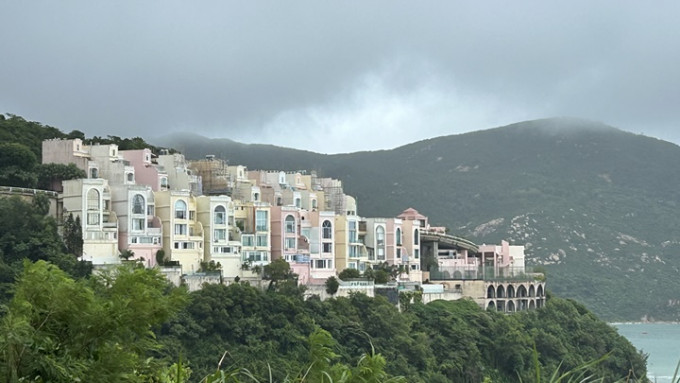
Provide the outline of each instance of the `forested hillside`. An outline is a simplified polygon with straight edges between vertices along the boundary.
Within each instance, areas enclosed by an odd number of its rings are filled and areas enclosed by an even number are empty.
[[[525,122],[489,130],[425,140],[391,150],[332,155],[325,155],[267,146],[238,144],[228,140],[211,140],[193,136],[170,137],[160,143],[174,146],[191,158],[200,158],[206,154],[215,154],[234,164],[245,164],[251,169],[316,170],[321,175],[342,179],[346,192],[357,197],[359,212],[362,216],[394,217],[409,206],[430,217],[432,223],[446,226],[454,233],[480,243],[497,243],[503,239],[526,245],[529,264],[545,266],[548,272],[550,289],[559,295],[577,299],[606,319],[638,320],[643,317],[670,320],[680,319],[680,279],[676,278],[680,265],[679,218],[677,214],[680,175],[680,147],[657,139],[624,132],[602,124],[572,119],[551,119]]]
[[[437,302],[424,305],[415,301],[399,310],[384,299],[357,294],[348,298],[303,300],[302,292],[291,279],[280,280],[265,292],[245,284],[209,285],[187,296],[184,290],[170,287],[157,272],[128,263],[118,272],[91,277],[87,263],[78,262],[69,246],[56,234],[56,226],[39,202],[33,205],[16,198],[0,199],[0,215],[16,217],[1,228],[1,304],[6,305],[0,315],[0,381],[13,381],[11,377],[38,377],[51,382],[94,381],[147,381],[169,376],[178,367],[185,375],[189,366],[195,381],[214,372],[223,356],[221,367],[247,381],[245,371],[267,382],[270,367],[275,380],[304,375],[320,348],[329,359],[315,371],[343,371],[357,375],[367,368],[386,379],[390,376],[404,376],[407,382],[481,382],[487,377],[499,382],[530,381],[535,369],[532,350],[535,345],[545,376],[559,368],[567,371],[611,352],[607,359],[586,371],[613,380],[627,376],[632,369],[639,378],[645,375],[644,359],[623,337],[576,302],[550,297],[545,308],[511,315],[481,310],[473,301]],[[46,264],[44,260],[68,269],[69,274]]]
[[[645,360],[628,341],[578,303],[549,296],[545,308],[509,315],[483,310],[471,301],[439,302],[424,305],[415,300],[402,306],[402,312],[382,298],[369,298],[362,294],[322,301],[316,298],[302,300],[302,290],[287,276],[264,291],[242,283],[208,286],[191,294],[168,283],[157,270],[126,262],[121,268],[92,276],[89,263],[76,261],[79,250],[78,223],[65,224],[63,238],[58,234],[55,220],[48,216],[45,196],[39,194],[31,204],[17,197],[0,198],[0,213],[5,219],[0,230],[0,381],[101,382],[121,381],[158,382],[198,381],[211,374],[210,382],[273,381],[321,382],[324,376],[348,383],[370,382],[482,382],[489,379],[498,382],[536,381],[537,365],[544,379],[555,371],[569,371],[606,356],[604,360],[590,365],[581,371],[608,381],[645,377]],[[19,143],[20,133],[7,143],[35,157],[34,146]],[[36,123],[27,123],[40,131],[45,127]]]

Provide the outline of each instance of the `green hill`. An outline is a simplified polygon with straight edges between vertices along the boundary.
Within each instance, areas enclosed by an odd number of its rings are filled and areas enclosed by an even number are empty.
[[[246,145],[223,139],[213,140],[187,135],[168,137],[160,142],[184,152],[188,158],[200,158],[206,154],[214,154],[234,164],[245,164],[251,169],[316,170],[321,175],[342,179],[346,193],[356,196],[361,216],[395,216],[410,205],[429,216],[432,223],[447,226],[453,232],[480,243],[496,243],[505,238],[516,244],[526,244],[529,264],[546,266],[551,288],[558,295],[578,299],[605,319],[637,320],[646,316],[665,320],[680,319],[680,279],[677,274],[680,263],[680,222],[677,211],[680,170],[680,148],[676,145],[656,139],[626,132],[598,123],[573,119],[546,119],[519,123],[495,129],[429,139],[390,150],[333,155],[326,155],[265,145]]]

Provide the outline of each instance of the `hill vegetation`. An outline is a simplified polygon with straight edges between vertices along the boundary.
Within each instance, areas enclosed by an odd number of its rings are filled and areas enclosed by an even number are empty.
[[[65,238],[59,237],[54,220],[47,216],[46,196],[38,194],[31,204],[17,197],[0,199],[0,214],[6,218],[0,236],[0,381],[40,381],[63,382],[84,381],[179,382],[190,376],[195,382],[210,373],[212,382],[238,382],[237,377],[267,381],[270,375],[274,381],[323,381],[317,377],[342,377],[344,382],[481,382],[489,379],[500,382],[535,381],[534,347],[545,378],[554,370],[569,370],[608,354],[603,362],[589,366],[588,373],[608,381],[645,377],[645,359],[631,344],[579,303],[550,296],[544,308],[505,316],[494,311],[484,311],[471,301],[437,302],[425,305],[415,301],[399,310],[382,298],[369,298],[362,294],[322,301],[316,298],[303,300],[302,291],[285,276],[264,292],[246,284],[206,285],[205,289],[189,294],[182,288],[173,287],[155,270],[128,263],[110,273],[91,275],[89,265],[75,260],[79,250],[77,224],[64,228]],[[34,147],[10,141],[26,148],[35,156]]]
[[[479,243],[497,243],[502,239],[527,246],[528,263],[548,269],[550,288],[557,294],[583,302],[600,316],[611,320],[680,319],[680,281],[677,277],[680,265],[679,218],[677,214],[680,170],[680,148],[671,143],[622,131],[602,124],[572,119],[549,119],[525,122],[489,130],[429,139],[390,150],[327,155],[261,145],[246,145],[227,140],[214,140],[188,135],[169,137],[160,143],[174,146],[190,158],[200,158],[207,154],[214,154],[234,164],[243,164],[251,169],[316,170],[319,175],[342,179],[346,193],[357,197],[360,215],[393,217],[410,205],[429,217],[432,223],[447,226],[451,232]]]

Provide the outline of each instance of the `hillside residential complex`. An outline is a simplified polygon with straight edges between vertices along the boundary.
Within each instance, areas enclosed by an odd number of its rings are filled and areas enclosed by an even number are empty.
[[[345,194],[341,180],[318,177],[315,172],[250,171],[244,166],[231,166],[213,156],[190,162],[182,154],[154,153],[150,150],[119,150],[117,145],[86,145],[79,139],[55,139],[43,141],[43,163],[74,164],[85,172],[88,178],[65,181],[52,187],[57,191],[58,221],[70,215],[81,219],[83,238],[83,259],[92,262],[96,270],[127,261],[141,262],[145,267],[158,267],[175,283],[186,283],[192,290],[206,283],[262,282],[262,268],[278,258],[288,262],[299,283],[307,286],[308,293],[327,297],[324,282],[347,268],[361,272],[384,270],[389,273],[391,279],[378,286],[371,278],[340,281],[337,296],[358,290],[373,295],[389,290],[418,292],[423,300],[471,298],[483,307],[509,312],[540,307],[545,303],[545,283],[542,275],[532,273],[525,267],[524,248],[504,241],[499,245],[476,245],[468,240],[448,234],[447,228],[431,226],[426,216],[411,207],[394,217],[361,217],[355,198]]]

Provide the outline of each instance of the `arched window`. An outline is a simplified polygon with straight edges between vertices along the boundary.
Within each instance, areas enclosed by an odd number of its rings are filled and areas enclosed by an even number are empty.
[[[285,232],[288,233],[295,233],[295,219],[292,215],[288,215],[285,219]]]
[[[402,246],[402,233],[400,228],[397,228],[396,231],[396,245],[398,246]]]
[[[88,191],[87,196],[87,225],[98,225],[100,222],[100,194],[98,190],[93,188]]]
[[[413,241],[414,245],[419,245],[419,231],[420,230],[416,229],[414,231],[414,239]]]
[[[98,178],[98,169],[96,168],[91,168],[90,171],[90,178]]]
[[[332,225],[330,221],[327,220],[323,222],[322,227],[323,231],[322,235],[324,239],[331,239],[332,237]]]
[[[175,218],[178,219],[186,219],[187,217],[187,203],[182,200],[177,200],[175,204]]]
[[[145,201],[143,196],[139,194],[136,194],[133,198],[133,214],[144,214],[145,208],[144,210]]]
[[[214,224],[220,225],[224,225],[226,222],[226,210],[224,206],[218,205],[220,206],[215,207],[214,212]]]

